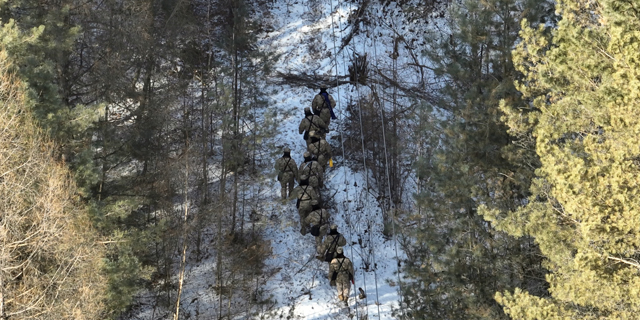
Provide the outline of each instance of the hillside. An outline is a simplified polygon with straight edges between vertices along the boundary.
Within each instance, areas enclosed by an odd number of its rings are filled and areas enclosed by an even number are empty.
[[[345,255],[353,260],[356,271],[355,282],[349,302],[350,311],[345,311],[338,302],[335,288],[329,286],[327,278],[328,264],[315,259],[314,238],[310,235],[302,236],[299,232],[298,216],[294,200],[284,203],[279,200],[280,185],[275,179],[275,173],[267,169],[259,191],[260,205],[256,212],[258,217],[252,223],[260,229],[271,248],[259,283],[260,299],[268,299],[269,303],[263,312],[256,312],[253,317],[297,319],[338,319],[369,315],[370,319],[393,319],[392,310],[398,308],[400,299],[398,281],[403,276],[397,274],[400,261],[405,257],[401,247],[394,239],[383,235],[384,225],[380,204],[374,191],[376,187],[363,175],[361,154],[344,156],[340,138],[346,137],[349,116],[346,106],[370,94],[372,89],[366,85],[342,84],[329,90],[337,102],[336,112],[338,119],[333,121],[328,139],[333,149],[335,167],[326,170],[327,183],[323,195],[334,221],[348,240]],[[347,68],[354,51],[371,55],[370,69],[378,67],[373,60],[374,52],[387,53],[394,48],[385,46],[393,36],[391,29],[382,25],[371,25],[354,36],[348,44],[335,56],[343,39],[351,32],[353,26],[348,26],[349,12],[355,12],[350,3],[342,3],[331,10],[329,2],[318,1],[315,6],[303,3],[276,3],[261,13],[261,18],[274,28],[259,36],[260,49],[275,53],[278,57],[273,78],[266,79],[264,91],[270,93],[270,107],[277,115],[278,135],[274,137],[274,149],[271,154],[273,164],[284,146],[291,148],[294,160],[300,165],[306,145],[297,131],[305,107],[309,106],[318,89],[311,83],[288,83],[276,74],[316,75],[316,79],[333,79],[336,71],[343,76],[348,76]],[[215,281],[211,271],[215,269],[215,254],[211,251],[206,260],[187,262],[182,298],[182,313],[186,319],[195,316],[205,319],[216,316],[219,301],[214,289]],[[137,319],[158,318],[159,311],[143,308],[133,317]],[[366,299],[356,299],[358,287],[366,293]],[[249,318],[249,314],[239,312],[237,319]],[[381,56],[380,65],[391,64]],[[153,305],[152,300],[142,304]],[[163,319],[171,318],[167,312]],[[370,34],[380,34],[374,39]]]

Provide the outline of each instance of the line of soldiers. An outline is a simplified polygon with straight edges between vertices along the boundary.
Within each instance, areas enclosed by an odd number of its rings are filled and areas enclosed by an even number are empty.
[[[337,231],[337,224],[330,224],[332,220],[329,211],[324,208],[320,189],[324,189],[324,174],[328,163],[332,167],[332,155],[331,148],[325,139],[328,132],[331,119],[336,119],[333,109],[336,104],[332,96],[327,93],[325,88],[321,88],[319,93],[314,97],[311,108],[304,108],[304,117],[299,124],[299,132],[307,144],[307,151],[303,154],[304,162],[298,167],[295,161],[291,157],[289,148],[283,148],[284,153],[282,157],[276,160],[275,168],[278,172],[278,180],[281,185],[281,197],[283,201],[295,198],[299,216],[301,235],[310,234],[315,237],[316,255],[317,259],[329,262],[329,271],[328,275],[331,286],[337,286],[339,300],[347,303],[351,285],[354,281],[354,269],[351,260],[345,257],[343,249],[347,242],[345,237]],[[293,186],[297,181],[298,187]]]

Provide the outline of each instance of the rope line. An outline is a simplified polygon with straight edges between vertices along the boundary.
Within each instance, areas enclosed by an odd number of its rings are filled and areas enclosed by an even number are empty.
[[[342,209],[346,214],[345,219],[350,239],[354,239],[353,234],[354,225],[351,220],[353,213],[350,205],[349,182],[346,164],[346,154],[344,144],[344,131],[346,127],[345,107],[339,111],[338,128],[343,162],[342,166],[345,186],[345,198]],[[365,192],[369,190],[370,184],[366,158],[367,154],[365,146],[362,112],[362,96],[359,85],[358,70],[354,68],[355,80],[362,152],[362,159],[366,185]],[[366,214],[366,227],[369,233],[367,241],[371,266],[374,276],[378,319],[381,319],[376,262],[376,258],[372,245],[372,230],[375,221]],[[389,163],[384,113],[385,107],[383,99],[377,98],[380,109],[380,117],[382,124],[383,141],[385,157],[385,170],[389,207],[396,207],[392,202]],[[333,12],[334,8],[334,1],[330,0],[331,31],[333,37],[335,74],[337,103],[341,105],[342,99],[340,92],[338,55],[337,50],[335,24]],[[391,217],[395,257],[398,262],[396,272],[398,278],[401,318],[405,318],[404,305],[400,275],[398,249],[398,243],[395,225],[394,217]],[[360,318],[358,309],[359,305],[356,293],[357,287],[354,274],[354,288],[353,292],[356,318]],[[366,277],[366,272],[362,265],[364,257],[361,253],[361,265],[364,289],[367,290]],[[374,55],[374,61],[378,61],[376,35],[373,39]],[[394,80],[397,76],[397,59],[393,59]],[[339,17],[337,23],[341,39],[343,31]],[[347,72],[346,67],[346,58],[342,54],[343,71]],[[365,291],[365,307],[368,317],[368,299]],[[362,52],[366,55],[366,38],[362,44]],[[387,215],[386,206],[382,204],[381,208],[383,216]],[[351,42],[355,61],[356,48],[355,42]],[[351,256],[355,258],[353,245],[350,245]],[[394,88],[393,103],[395,107],[397,102]],[[341,9],[341,1],[337,0],[337,10]],[[356,212],[358,221],[362,221],[360,212]],[[375,84],[371,87],[372,93],[376,91]],[[351,3],[349,3],[349,10],[353,11]],[[356,223],[355,228],[361,227]],[[369,33],[369,25],[366,29]],[[356,60],[353,66],[357,65]],[[366,253],[363,249],[362,253]]]
[[[385,106],[383,99],[378,99],[381,107],[380,110],[380,115],[382,124],[383,140],[385,159],[385,173],[387,180],[387,190],[389,198],[389,206],[391,207],[393,203],[391,196],[391,187],[389,169],[389,163],[386,139],[385,120],[384,114]],[[404,310],[404,306],[402,286],[400,275],[398,251],[397,234],[395,228],[395,221],[394,217],[391,217],[392,230],[393,234],[395,257],[398,262],[396,266],[398,282],[398,292],[400,300],[401,318],[405,318],[406,314]],[[393,58],[393,70],[394,82],[397,75],[397,59]],[[373,38],[374,44],[374,59],[377,63],[378,58],[377,55],[377,46],[375,34]],[[395,86],[394,88],[393,101],[394,105],[397,103],[395,90]],[[384,214],[385,206],[381,206]],[[395,210],[393,210],[394,214],[395,217]]]
[[[362,115],[362,97],[360,92],[359,79],[359,71],[355,67],[358,64],[354,60],[355,85],[356,89],[358,110],[359,114],[360,135],[361,141],[362,151],[363,171],[365,176],[366,186],[365,190],[369,190],[370,184],[367,164],[366,161],[366,153]],[[367,241],[368,241],[369,253],[372,259],[370,267],[374,274],[374,279],[378,316],[379,320],[381,317],[378,286],[377,273],[375,266],[375,254],[372,248],[372,243],[371,239],[372,235],[372,222],[368,217],[367,222],[367,227],[369,230],[368,234],[369,234]],[[366,39],[362,43],[363,49],[363,53],[366,52]],[[355,60],[356,47],[355,43],[353,41],[352,44]],[[362,274],[365,274],[364,269]],[[350,8],[351,10],[351,3]],[[368,307],[368,300],[367,305]]]
[[[368,317],[369,312],[368,307],[368,295],[366,295],[367,286],[366,281],[366,273],[365,268],[361,268],[362,270],[363,284],[365,292],[364,301],[365,299],[365,309]],[[362,125],[362,121],[360,121],[361,134],[361,138],[363,149],[363,161],[365,161],[364,144],[363,135]],[[357,72],[356,75],[356,86],[355,84],[358,99],[357,103],[360,104],[360,96],[357,77]],[[365,162],[364,169],[366,182],[367,186],[369,185],[368,176],[366,173],[366,162]],[[362,221],[361,216],[361,212],[357,211],[358,218],[357,221]],[[343,53],[342,57],[343,61],[343,66],[346,69],[345,57]],[[352,5],[349,1],[349,12],[353,11]],[[353,50],[355,53],[355,46],[352,41]],[[342,39],[342,28],[340,25],[341,35]],[[360,258],[364,260],[364,256],[362,254]],[[354,288],[354,296],[355,294],[356,288]],[[361,110],[360,106],[358,110]],[[348,71],[347,69],[343,71]],[[338,0],[339,4],[340,0]],[[361,112],[360,115],[361,118]],[[349,226],[352,227],[352,225]]]
[[[331,25],[333,38],[335,71],[337,98],[337,103],[340,104],[341,100],[338,74],[338,64],[337,53],[336,36],[334,24],[333,9],[333,0],[331,0],[330,2],[331,8],[330,6]],[[343,110],[340,110],[340,122],[341,130],[339,130],[340,134],[340,141],[341,145],[343,162],[345,162],[346,162],[343,133],[344,129],[344,121]],[[349,188],[347,177],[346,167],[343,163],[343,171],[345,186],[346,201],[345,205],[347,208],[347,217],[351,217],[351,212],[349,204],[349,197],[348,186]],[[359,314],[357,296],[355,295],[356,279],[355,274],[353,278],[354,282],[354,296],[356,319],[360,318]],[[350,238],[353,239],[350,224],[348,228]],[[350,249],[352,258],[355,257],[353,253],[353,247],[351,244]],[[340,21],[338,18],[339,27],[340,29]],[[344,67],[344,60],[343,62],[343,69]]]

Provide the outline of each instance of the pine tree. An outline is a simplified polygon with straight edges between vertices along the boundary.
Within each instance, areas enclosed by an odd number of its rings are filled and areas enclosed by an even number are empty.
[[[545,2],[520,2],[508,0],[487,1],[469,1],[452,5],[449,15],[449,34],[433,34],[434,39],[425,51],[435,68],[436,76],[441,78],[444,85],[439,91],[439,101],[429,106],[432,115],[423,121],[422,137],[433,148],[430,159],[423,159],[418,169],[421,179],[427,181],[425,189],[417,196],[420,212],[413,217],[419,224],[414,232],[417,242],[408,252],[409,258],[404,270],[408,276],[419,281],[407,283],[404,291],[410,317],[416,319],[432,318],[447,319],[498,319],[506,317],[493,297],[495,291],[524,285],[539,293],[544,293],[544,282],[536,279],[541,277],[543,270],[536,256],[537,249],[529,239],[517,239],[496,231],[477,214],[478,205],[485,204],[499,210],[513,209],[526,194],[526,183],[533,169],[520,166],[518,156],[503,153],[502,149],[512,142],[500,120],[499,103],[502,98],[517,103],[522,103],[513,85],[513,81],[517,75],[512,64],[510,51],[517,39],[519,21],[525,16],[542,19],[550,6]]]
[[[576,1],[559,1],[556,10],[562,18],[557,27],[548,31],[548,26],[530,27],[527,21],[523,21],[522,40],[514,52],[514,62],[526,78],[517,83],[518,90],[533,103],[523,107],[505,102],[506,122],[515,136],[531,137],[542,165],[531,184],[531,195],[524,206],[507,214],[487,210],[487,217],[500,229],[517,236],[528,235],[535,239],[545,257],[545,265],[551,272],[546,278],[550,285],[551,297],[540,297],[525,288],[500,292],[496,296],[507,314],[516,319],[636,319],[640,311],[639,285],[640,211],[638,204],[640,146],[637,141],[640,124],[638,113],[640,80],[636,74],[640,67],[638,1],[605,0],[596,2]]]
[[[257,27],[250,18],[253,3],[241,1],[113,0],[80,2],[68,0],[54,1],[14,0],[1,2],[0,13],[2,20],[16,26],[23,32],[33,32],[39,41],[23,41],[15,37],[4,37],[3,42],[16,63],[19,74],[29,86],[34,118],[57,142],[64,160],[74,173],[82,200],[89,204],[92,221],[108,252],[103,271],[107,280],[106,317],[115,317],[130,306],[134,295],[144,285],[153,284],[160,303],[175,304],[174,261],[180,241],[191,242],[193,226],[190,215],[188,224],[174,209],[181,203],[176,194],[198,186],[193,192],[204,195],[201,203],[190,206],[198,232],[220,211],[234,222],[224,221],[224,233],[244,228],[244,206],[238,205],[233,211],[231,202],[217,203],[212,186],[219,180],[211,166],[222,167],[235,178],[233,205],[244,202],[244,184],[257,178],[260,154],[268,153],[262,140],[274,129],[273,121],[257,116],[267,105],[257,80],[269,67],[269,57],[256,50],[253,31]],[[228,246],[231,253],[251,242],[242,242]],[[186,169],[185,163],[194,163],[196,158],[202,167],[195,173],[195,165]],[[228,194],[229,185],[222,183],[221,194]],[[215,16],[216,5],[223,14]]]
[[[0,184],[0,319],[103,319],[106,294],[105,277],[100,273],[105,253],[91,225],[88,213],[83,203],[77,199],[75,185],[67,167],[57,160],[58,147],[38,125],[33,108],[38,102],[33,100],[28,88],[16,73],[7,52],[3,48],[0,52],[0,144],[0,170],[2,174]],[[35,43],[42,40],[35,34],[23,34],[11,22],[0,28],[0,38],[26,43]]]
[[[9,22],[22,32],[27,33],[34,31],[38,33],[38,42],[20,42],[15,38],[6,38],[2,41],[11,43],[6,49],[11,57],[16,63],[17,72],[29,87],[31,96],[33,115],[40,126],[56,141],[62,156],[72,168],[78,184],[78,191],[87,197],[87,186],[96,182],[98,178],[97,169],[92,164],[92,153],[87,142],[91,137],[90,127],[98,119],[97,105],[87,105],[70,103],[74,96],[71,70],[74,69],[71,59],[74,44],[80,33],[80,28],[71,21],[73,1],[62,0],[54,3],[30,0],[6,1],[0,8],[0,16],[3,22]]]

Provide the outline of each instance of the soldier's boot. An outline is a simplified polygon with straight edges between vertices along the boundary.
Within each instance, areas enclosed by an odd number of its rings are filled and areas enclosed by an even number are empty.
[[[287,198],[287,188],[285,187],[281,187],[281,198],[282,200],[286,200]]]

